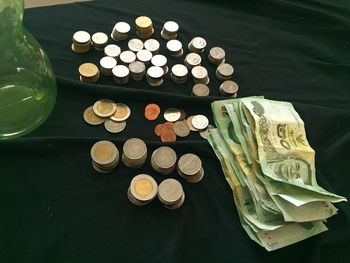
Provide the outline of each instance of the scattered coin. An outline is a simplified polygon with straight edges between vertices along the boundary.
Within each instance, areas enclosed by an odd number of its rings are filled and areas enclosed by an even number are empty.
[[[73,52],[78,53],[85,53],[89,51],[91,47],[91,37],[89,33],[85,31],[78,31],[74,33],[73,38],[73,42],[71,46]]]
[[[112,115],[113,115],[116,110],[117,106],[116,105],[112,100],[106,99],[103,99],[96,101],[93,106],[93,110],[95,114],[101,117],[108,117]]]
[[[152,121],[157,119],[160,113],[160,109],[158,105],[153,103],[150,104],[149,104],[145,107],[145,111],[144,114],[146,119]]]
[[[116,109],[113,115],[110,116],[110,118],[112,121],[121,122],[126,120],[130,117],[131,113],[131,112],[130,108],[126,105],[122,103],[116,103]]]
[[[121,51],[121,49],[118,45],[112,44],[107,45],[104,49],[104,54],[107,56],[112,57],[116,59],[118,59],[120,55]]]
[[[207,139],[207,138],[209,135],[210,130],[215,128],[213,125],[209,124],[207,128],[204,130],[200,132],[199,133],[202,138]]]
[[[117,64],[117,62],[115,58],[107,56],[106,56],[102,58],[101,57],[100,64],[100,71],[103,75],[107,76],[111,76],[112,74],[112,70]]]
[[[177,37],[177,33],[179,29],[179,24],[173,21],[168,21],[164,23],[163,28],[161,32],[161,35],[163,39],[168,40],[175,39]]]
[[[187,123],[184,119],[183,121],[178,121],[174,123],[173,129],[175,133],[178,137],[187,137],[190,133],[190,128],[189,128]]]
[[[180,115],[179,121],[185,120],[187,116],[186,112],[182,109],[179,109],[179,110],[181,114],[181,117]]]
[[[158,136],[160,137],[163,131],[166,127],[165,128],[164,124],[160,124],[156,125],[156,126],[154,130],[154,133]]]
[[[104,125],[107,131],[111,132],[112,133],[118,133],[122,132],[125,128],[126,127],[126,123],[125,121],[119,122],[114,121],[110,119],[106,119],[108,120],[105,120]]]
[[[177,170],[179,175],[185,179],[190,183],[196,183],[202,180],[204,176],[204,170],[202,166],[202,162],[198,156],[192,153],[187,153],[180,158],[177,165]]]
[[[193,117],[192,121],[192,125],[195,129],[199,130],[202,130],[206,129],[209,123],[209,121],[207,117],[203,115],[197,115]]]
[[[186,121],[191,131],[198,131],[198,129],[194,128],[192,124],[192,121],[195,116],[196,115],[191,115],[193,116],[188,117]]]
[[[131,29],[129,24],[125,22],[120,22],[116,23],[113,29],[111,34],[111,38],[116,41],[123,40],[127,38],[130,30]]]
[[[91,125],[98,125],[102,124],[105,120],[105,119],[100,117],[95,114],[93,110],[93,106],[90,106],[84,110],[83,117],[86,122]]]
[[[196,66],[192,68],[191,73],[193,77],[194,82],[197,83],[202,83],[207,85],[209,83],[209,79],[208,72],[206,68],[202,66]]]
[[[200,37],[194,37],[190,42],[188,45],[188,47],[189,51],[200,54],[203,53],[206,46],[206,40],[204,38]]]
[[[186,55],[184,62],[185,66],[189,69],[191,69],[196,66],[198,66],[200,65],[202,60],[200,55],[196,53],[190,53]]]
[[[146,40],[144,44],[144,48],[149,51],[154,55],[158,54],[160,46],[160,42],[159,44],[158,40],[154,39],[150,39]]]
[[[173,40],[169,40],[166,45],[169,55],[173,56],[174,57],[179,57],[183,55],[183,51],[182,44],[179,40],[175,39],[171,39]]]

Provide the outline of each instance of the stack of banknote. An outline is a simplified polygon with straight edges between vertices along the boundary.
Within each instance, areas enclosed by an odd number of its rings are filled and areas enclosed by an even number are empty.
[[[269,100],[262,97],[249,97],[245,98],[216,101],[211,104],[215,123],[217,128],[210,130],[208,140],[215,152],[221,163],[224,174],[233,191],[233,198],[236,205],[242,226],[251,238],[269,251],[275,250],[302,240],[320,233],[326,231],[325,220],[337,213],[337,209],[332,203],[346,201],[344,197],[329,192],[317,184],[315,165],[315,151],[309,146],[303,122],[291,103],[286,102]]]

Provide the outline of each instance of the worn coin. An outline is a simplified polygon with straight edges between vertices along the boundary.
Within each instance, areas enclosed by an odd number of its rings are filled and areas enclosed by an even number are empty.
[[[153,120],[157,119],[160,113],[160,108],[157,104],[151,103],[145,107],[145,111],[144,114],[146,119],[149,120],[153,121]]]
[[[93,106],[90,106],[84,110],[83,117],[86,122],[91,125],[98,125],[102,124],[105,120],[105,119],[100,117],[95,114],[93,110]]]
[[[117,108],[116,104],[111,100],[107,99],[102,99],[97,101],[96,101],[93,106],[93,110],[95,114],[101,117],[108,117],[112,115],[113,115]]]
[[[168,169],[174,166],[175,166],[177,158],[176,153],[172,148],[165,146],[161,146],[152,153],[152,157],[151,158],[157,166],[158,167],[161,169]]]
[[[141,49],[143,50],[138,51],[136,55],[138,60],[146,64],[148,64],[151,60],[153,56],[153,54],[149,51],[145,49]]]
[[[92,147],[90,153],[92,160],[96,163],[101,165],[105,165],[110,164],[116,160],[119,156],[119,152],[117,148],[112,142],[104,140],[95,143]]]
[[[225,80],[220,86],[220,93],[223,95],[227,96],[231,96],[235,97],[237,94],[238,89],[239,89],[238,85],[235,81],[229,80]]]
[[[216,65],[218,65],[222,63],[224,63],[225,59],[225,51],[220,47],[214,47],[210,49],[209,53],[208,58],[210,62]]]
[[[178,121],[174,123],[173,129],[175,133],[178,137],[187,137],[190,133],[190,128],[188,126],[186,121],[184,120],[182,121]]]
[[[141,139],[137,138],[131,138],[126,141],[123,146],[123,152],[126,157],[130,160],[138,160],[144,158],[144,157],[147,153],[147,147],[145,143]]]
[[[129,107],[125,104],[121,103],[116,103],[116,109],[113,115],[109,117],[111,118],[110,119],[117,122],[121,122],[126,120],[130,117],[131,113],[131,111]]]
[[[180,201],[183,195],[183,188],[180,182],[175,179],[170,178],[164,180],[159,184],[158,191],[158,196],[161,202],[164,204],[168,205],[172,205]]]
[[[122,52],[121,51],[120,58],[119,56],[121,62],[124,64],[129,64],[136,60],[136,56],[135,53],[129,50],[127,50]]]
[[[234,72],[234,68],[230,64],[226,63],[223,63],[219,65],[216,71],[216,77],[220,80],[227,80],[231,78]]]
[[[202,163],[200,159],[197,155],[191,153],[187,153],[180,158],[178,162],[178,166],[180,170],[184,175],[188,176],[195,175],[199,173],[202,167]]]
[[[169,122],[174,122],[178,121],[181,116],[181,112],[178,109],[174,108],[169,108],[171,109],[167,109],[164,113],[164,119]]]
[[[112,57],[117,59],[117,57],[118,59],[121,52],[121,48],[118,45],[112,44],[108,45],[104,48],[104,54],[107,56]]]
[[[147,40],[146,40],[144,44],[144,48],[149,51],[153,53],[151,54],[157,54],[159,52],[160,44],[158,41],[159,40],[153,39],[149,39]]]
[[[107,131],[111,132],[112,133],[119,133],[124,130],[126,126],[126,122],[125,121],[119,122],[114,121],[110,119],[106,119],[108,120],[105,120],[104,125]]]
[[[208,96],[210,92],[209,87],[206,85],[202,83],[198,83],[194,85],[192,89],[192,94],[195,96]]]
[[[196,66],[192,68],[191,72],[193,77],[197,79],[204,79],[208,77],[208,72],[206,68],[202,66]]]
[[[200,55],[196,53],[190,53],[186,55],[184,62],[186,66],[190,69],[196,66],[198,66],[200,65],[202,60]]]
[[[79,71],[80,75],[86,78],[92,78],[99,74],[99,72],[98,68],[95,64],[91,63],[84,63],[79,66]]]
[[[195,129],[199,130],[203,130],[206,129],[209,123],[209,121],[207,117],[203,115],[199,114],[201,115],[197,115],[193,117],[192,121],[192,125]]]
[[[172,205],[168,205],[164,204],[164,208],[165,207],[168,209],[175,210],[173,209],[178,209],[183,206],[185,199],[185,193],[184,191],[179,201],[176,203]]]

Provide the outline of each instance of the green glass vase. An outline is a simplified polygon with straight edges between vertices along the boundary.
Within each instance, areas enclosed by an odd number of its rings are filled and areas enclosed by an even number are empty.
[[[5,139],[14,138],[25,134],[35,129],[39,126],[47,119],[53,108],[56,100],[56,80],[48,58],[46,54],[39,44],[29,32],[25,30],[23,24],[24,0],[0,0],[0,88],[0,140]]]

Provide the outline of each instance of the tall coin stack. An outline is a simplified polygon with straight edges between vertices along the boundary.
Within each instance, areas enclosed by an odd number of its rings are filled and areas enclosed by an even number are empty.
[[[73,42],[71,46],[73,52],[78,53],[85,53],[89,51],[91,47],[91,37],[89,33],[85,31],[78,31],[74,33],[73,38]]]
[[[136,18],[135,22],[136,26],[137,34],[140,38],[145,39],[149,38],[153,35],[154,31],[153,24],[151,18],[150,18],[146,16],[140,16]]]
[[[122,160],[125,166],[132,168],[138,168],[143,166],[146,160],[147,156],[147,147],[145,143],[141,139],[137,138],[131,138],[124,143],[123,148]]]
[[[203,179],[204,175],[204,170],[202,166],[202,163],[200,159],[197,155],[190,153],[183,155],[179,160],[177,166],[177,170],[179,175],[185,179],[190,183],[195,183],[199,182]]]
[[[127,195],[130,202],[138,206],[142,206],[147,204],[153,200],[157,194],[158,190],[158,186],[155,180],[150,176],[146,174],[139,174],[133,178],[127,192]]]
[[[166,146],[162,146],[160,147],[154,151],[151,157],[151,164],[154,170],[160,173],[161,174],[165,175],[169,174],[175,169],[177,158],[176,152],[171,148]]]
[[[158,188],[158,197],[160,201],[166,208],[171,209],[176,209],[180,208],[183,204],[185,200],[185,194],[182,187],[181,183],[174,179],[166,179],[161,182]]]
[[[92,147],[90,153],[92,160],[92,165],[94,169],[98,172],[103,173],[108,173],[112,171],[118,165],[119,161],[119,152],[117,148],[112,142],[104,140],[95,143]]]

